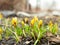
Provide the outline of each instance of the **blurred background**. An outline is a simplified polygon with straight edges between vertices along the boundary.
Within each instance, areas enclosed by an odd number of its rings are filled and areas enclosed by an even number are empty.
[[[56,15],[60,14],[59,11],[60,13],[60,0],[0,0],[0,11],[8,11],[6,10],[10,11],[14,11],[17,12],[21,11],[21,12],[34,13],[40,13],[38,14],[43,13],[45,14],[46,13],[56,14]]]

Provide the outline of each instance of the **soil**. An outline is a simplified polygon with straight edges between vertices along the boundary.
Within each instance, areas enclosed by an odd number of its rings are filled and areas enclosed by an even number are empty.
[[[30,39],[32,38],[27,37],[25,39],[24,37],[21,41],[21,42],[16,43],[15,39],[11,38],[7,39],[9,40],[4,39],[0,40],[0,45],[33,45],[34,44],[34,40]],[[39,41],[37,45],[59,45],[60,43],[60,39],[59,41],[56,39],[59,39],[55,37],[53,38],[50,37],[49,41],[45,36],[44,38],[42,38],[40,42]],[[60,38],[60,37],[59,36],[59,38]],[[52,41],[52,39],[53,39],[53,40]]]
[[[4,39],[0,40],[0,45],[33,45],[34,42],[31,38],[27,37],[25,38],[23,38],[20,42],[16,43],[15,39],[11,38],[10,38],[7,40],[3,38]]]

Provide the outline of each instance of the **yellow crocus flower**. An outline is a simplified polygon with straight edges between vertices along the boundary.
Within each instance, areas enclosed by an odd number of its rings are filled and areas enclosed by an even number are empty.
[[[25,24],[24,21],[21,21],[22,26]]]
[[[16,26],[17,24],[17,18],[16,17],[11,19],[13,20],[11,21],[13,26]]]
[[[0,19],[2,19],[3,18],[3,14],[1,12],[0,14]]]
[[[43,23],[43,20],[40,20],[38,24],[38,27],[41,27]]]
[[[38,17],[37,16],[33,16],[35,17],[33,18],[36,23],[38,21]]]
[[[0,34],[4,33],[3,32],[2,28],[0,28]]]
[[[35,21],[33,18],[30,23],[32,27],[34,25]]]
[[[49,21],[48,25],[51,32],[53,27],[53,22],[51,21]]]
[[[39,21],[38,20],[37,16],[34,16],[34,17],[31,21],[30,23],[32,27],[33,26],[35,22]]]
[[[51,20],[48,25],[49,25],[49,29],[50,28],[53,26],[53,22]]]
[[[27,23],[28,23],[28,18],[24,18],[24,22]]]

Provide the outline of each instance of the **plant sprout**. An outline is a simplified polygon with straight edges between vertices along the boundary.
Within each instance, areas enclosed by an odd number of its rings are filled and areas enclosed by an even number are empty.
[[[53,24],[51,20],[48,25],[49,29],[49,30],[51,33],[56,34],[58,31],[58,24],[56,23]]]

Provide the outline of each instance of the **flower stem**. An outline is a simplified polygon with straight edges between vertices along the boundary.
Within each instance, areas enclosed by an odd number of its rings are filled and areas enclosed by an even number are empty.
[[[0,33],[0,40],[2,40],[2,35]]]
[[[37,39],[34,44],[35,45],[37,44],[39,40]]]

